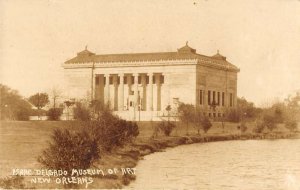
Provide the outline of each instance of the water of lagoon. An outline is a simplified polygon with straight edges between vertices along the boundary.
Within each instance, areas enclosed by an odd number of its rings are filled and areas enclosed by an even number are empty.
[[[130,184],[129,189],[189,189],[234,190],[252,190],[256,189],[265,190],[289,190],[300,189],[300,139],[286,139],[282,140],[255,140],[215,142],[198,144],[186,145],[168,149],[164,152],[155,153],[147,156],[137,164],[137,179]]]

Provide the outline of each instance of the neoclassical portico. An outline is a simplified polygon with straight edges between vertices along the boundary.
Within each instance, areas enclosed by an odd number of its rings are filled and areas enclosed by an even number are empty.
[[[161,88],[165,82],[164,80],[165,78],[163,73],[154,73],[152,72],[148,73],[142,72],[144,73],[110,73],[112,74],[105,73],[101,74],[101,73],[94,74],[93,81],[94,79],[93,85],[94,83],[93,89],[94,99],[99,101],[108,105],[115,111],[126,111],[130,110],[149,111],[161,111]],[[155,93],[155,95],[152,94]]]
[[[222,117],[226,108],[236,106],[237,82],[237,74],[240,70],[235,66],[227,61],[225,57],[218,53],[212,56],[206,56],[196,53],[196,50],[190,47],[187,44],[175,52],[144,53],[97,55],[91,52],[86,49],[78,53],[76,57],[67,61],[63,64],[65,75],[66,88],[69,97],[78,100],[85,99],[89,101],[96,100],[106,104],[120,116],[126,119],[135,120],[139,119],[144,120],[158,120],[166,116],[166,107],[170,106],[174,112],[179,102],[193,104],[201,108],[205,114],[211,117]]]

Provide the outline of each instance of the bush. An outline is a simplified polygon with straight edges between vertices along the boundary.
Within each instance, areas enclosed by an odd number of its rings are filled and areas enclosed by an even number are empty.
[[[289,120],[291,121],[286,121],[285,123],[285,127],[291,131],[292,132],[294,132],[297,128],[297,121],[295,120]]]
[[[48,116],[48,120],[59,120],[62,113],[62,109],[60,108],[52,108],[48,110],[47,115]]]
[[[32,111],[29,109],[24,107],[20,107],[19,110],[16,111],[16,119],[18,120],[25,121],[29,120],[30,112]]]
[[[202,121],[201,119],[201,124],[204,132],[207,133],[207,132],[212,126],[212,124],[207,116],[203,116]]]
[[[17,91],[13,90],[8,87],[4,85],[0,84],[0,119],[3,120],[28,120],[29,118],[31,106],[24,98],[19,95]]]
[[[82,120],[83,121],[87,121],[91,119],[91,115],[89,109],[85,107],[80,103],[77,103],[75,108],[74,109],[74,119]]]
[[[242,122],[240,128],[240,129],[242,133],[246,132],[248,128],[247,127],[245,122]]]
[[[164,122],[160,122],[158,125],[158,127],[165,135],[166,136],[170,136],[171,133],[175,127],[175,125],[173,123],[169,122],[162,121]]]
[[[40,163],[49,169],[60,169],[68,171],[69,176],[71,173],[72,169],[87,169],[90,167],[94,160],[100,158],[100,155],[97,142],[84,130],[78,132],[74,132],[66,129],[64,130],[59,129],[55,129],[52,136],[52,141],[47,149],[43,151],[42,155],[37,159]]]
[[[256,126],[253,128],[253,132],[258,133],[262,133],[264,129],[264,127],[263,122],[259,120],[259,121],[256,122]]]
[[[129,121],[126,121],[114,115],[110,112],[108,111],[104,111],[106,112],[102,112],[98,119],[98,120],[90,122],[89,126],[91,133],[101,146],[103,148],[107,151],[109,151],[114,147],[123,145],[124,143],[132,141],[139,134],[139,130],[137,124]]]
[[[277,127],[276,124],[276,119],[273,115],[267,114],[266,113],[263,117],[263,125],[269,129],[271,131]]]

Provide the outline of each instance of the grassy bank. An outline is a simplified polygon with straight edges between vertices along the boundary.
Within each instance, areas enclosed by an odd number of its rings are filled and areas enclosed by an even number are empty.
[[[95,167],[103,169],[114,168],[131,168],[135,167],[140,159],[144,156],[151,153],[164,150],[165,148],[178,146],[183,144],[200,143],[215,141],[255,139],[284,138],[298,138],[297,134],[290,134],[283,126],[279,126],[277,130],[271,134],[257,134],[247,133],[241,135],[236,123],[225,123],[224,129],[221,123],[213,123],[213,126],[207,134],[198,135],[196,129],[190,125],[188,131],[189,135],[187,136],[186,126],[178,123],[176,128],[173,132],[171,137],[166,137],[161,134],[154,139],[151,138],[156,122],[139,122],[140,135],[134,142],[123,147],[113,150],[111,153],[102,155],[102,158],[95,163]],[[76,130],[79,126],[85,124],[72,121],[11,121],[9,122],[1,122],[0,135],[0,157],[1,177],[10,175],[12,168],[41,168],[37,161],[37,157],[41,154],[41,151],[47,147],[53,128],[66,128]],[[99,178],[95,178],[93,183],[88,188],[120,188],[128,183],[136,177],[133,175],[124,175],[119,174],[115,175],[109,175]],[[50,184],[46,186],[34,186],[40,188],[60,188],[56,185]],[[248,124],[248,131],[252,131],[253,124]],[[32,185],[26,185],[31,187]]]

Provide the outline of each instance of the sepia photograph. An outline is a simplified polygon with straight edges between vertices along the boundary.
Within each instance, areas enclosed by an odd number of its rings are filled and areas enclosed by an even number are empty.
[[[230,190],[300,190],[300,0],[152,0],[0,0],[0,189],[127,189],[131,190],[150,189],[162,190],[171,189]]]

